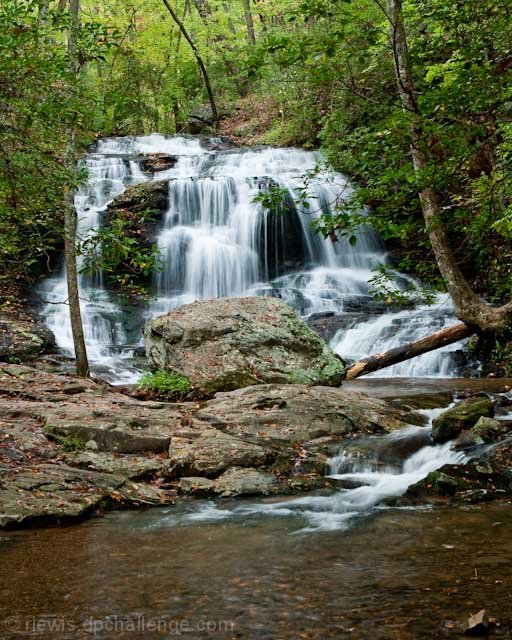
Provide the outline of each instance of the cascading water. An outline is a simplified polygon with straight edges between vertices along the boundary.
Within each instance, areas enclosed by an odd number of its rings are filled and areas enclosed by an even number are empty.
[[[174,526],[194,522],[212,522],[225,519],[270,517],[298,518],[302,525],[298,532],[345,530],[358,518],[366,517],[379,509],[386,508],[385,500],[402,497],[409,487],[422,480],[430,473],[448,464],[462,464],[467,458],[465,454],[454,449],[451,442],[441,445],[434,444],[431,439],[432,420],[445,409],[419,410],[429,423],[425,426],[412,426],[381,436],[371,436],[349,441],[343,446],[339,454],[330,459],[327,477],[337,482],[341,487],[333,492],[271,502],[258,502],[225,508],[211,501],[205,502],[178,515],[173,513],[162,520],[158,526]]]
[[[355,303],[362,305],[369,303],[368,282],[375,274],[373,269],[386,262],[385,249],[377,234],[367,226],[361,226],[354,245],[343,239],[336,243],[317,234],[310,227],[311,221],[321,213],[332,214],[336,201],[350,190],[343,176],[319,172],[308,179],[306,204],[295,205],[304,183],[303,176],[314,169],[319,159],[318,154],[295,149],[221,150],[215,138],[203,145],[199,139],[153,135],[144,137],[100,140],[84,162],[90,176],[75,198],[79,221],[78,234],[82,239],[100,226],[103,213],[111,200],[133,183],[154,180],[169,180],[169,204],[156,239],[165,268],[155,275],[155,298],[149,303],[145,316],[153,316],[193,300],[229,296],[260,295],[279,296],[304,316],[321,312],[342,312]],[[135,332],[129,325],[113,292],[108,290],[101,275],[83,276],[80,282],[84,326],[91,364],[114,383],[134,382],[140,373],[129,363],[134,347],[140,344],[142,317]],[[454,321],[448,302],[441,297],[436,305],[396,314],[385,314],[370,320],[362,318],[355,326],[336,335],[332,345],[343,356],[355,359],[428,334]],[[59,347],[70,356],[73,350],[66,298],[65,271],[46,279],[40,288],[41,297],[48,302],[41,312],[47,324],[55,333]],[[456,371],[448,349],[384,371],[384,375],[423,376],[448,375]],[[275,185],[287,191],[284,216],[270,212],[254,201],[257,194]],[[141,171],[142,155],[167,152],[178,158],[175,166],[152,176]],[[397,274],[396,282],[398,287],[411,281]]]

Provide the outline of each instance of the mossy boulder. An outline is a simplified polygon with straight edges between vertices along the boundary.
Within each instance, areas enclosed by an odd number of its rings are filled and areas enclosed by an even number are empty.
[[[510,429],[508,424],[499,421],[488,417],[481,417],[474,426],[469,431],[465,431],[460,434],[456,441],[456,445],[457,449],[465,450],[469,450],[475,447],[496,442],[506,437]]]
[[[253,385],[269,383],[339,386],[344,376],[344,363],[328,345],[305,324],[288,305],[277,299],[253,297],[210,300],[187,305],[149,322],[145,331],[146,354],[155,370],[167,370],[184,376],[190,381],[191,387],[199,396],[210,397],[220,391],[229,391]]]
[[[492,417],[494,412],[492,401],[488,397],[482,396],[466,399],[444,412],[437,418],[433,421],[432,436],[435,442],[440,443],[445,443],[457,437],[463,431],[472,428],[478,421],[482,417]]]

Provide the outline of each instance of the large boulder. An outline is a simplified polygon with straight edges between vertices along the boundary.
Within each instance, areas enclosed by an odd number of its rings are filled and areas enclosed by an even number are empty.
[[[0,318],[0,361],[23,362],[32,360],[54,345],[55,343],[55,338],[52,332],[42,325],[35,322],[14,320],[4,318]]]
[[[154,368],[177,373],[189,379],[192,390],[208,398],[219,391],[227,391],[264,383],[339,386],[344,376],[344,364],[325,342],[300,320],[291,308],[278,299],[253,297],[210,300],[187,305],[149,322],[145,331],[146,352]]]
[[[466,399],[444,412],[437,418],[433,422],[432,436],[435,442],[440,443],[445,443],[455,438],[463,431],[472,428],[478,421],[482,417],[492,417],[494,412],[492,402],[488,397],[482,396]]]
[[[210,105],[208,104],[198,105],[195,109],[193,109],[189,115],[187,123],[187,129],[189,133],[194,135],[201,134],[210,133],[215,123],[215,119]]]

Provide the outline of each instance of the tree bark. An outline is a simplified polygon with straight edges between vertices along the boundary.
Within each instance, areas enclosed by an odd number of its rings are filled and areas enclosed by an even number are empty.
[[[250,45],[255,46],[256,44],[256,40],[254,24],[251,7],[251,0],[244,0],[244,9],[248,41]]]
[[[189,44],[193,52],[202,75],[209,98],[213,118],[215,127],[216,128],[219,122],[219,117],[214,95],[207,71],[204,63],[198,49],[188,32],[184,24],[180,19],[178,15],[167,0],[163,0],[164,4],[169,12],[172,18]]]
[[[456,314],[464,322],[478,328],[483,332],[502,332],[512,319],[512,301],[499,308],[493,307],[485,302],[474,292],[462,273],[451,249],[442,221],[439,195],[433,186],[427,184],[419,192],[420,201],[427,232],[439,269],[454,303]],[[410,67],[407,38],[402,11],[402,0],[387,0],[387,16],[391,25],[391,39],[398,92],[403,109],[411,115],[410,134],[410,147],[415,173],[420,183],[424,180],[424,175],[430,161],[426,148],[422,117],[417,104],[415,86]]]
[[[67,280],[68,300],[75,353],[77,373],[82,377],[89,377],[89,366],[84,336],[80,305],[76,256],[76,240],[77,218],[76,209],[74,205],[74,198],[73,185],[65,192],[64,232],[65,250],[65,261]],[[79,27],[80,0],[70,0],[70,9],[71,21],[68,44],[69,67],[72,77],[77,77],[79,70],[77,43],[77,35]],[[70,171],[74,176],[76,173],[75,146],[75,126],[70,124],[68,130],[67,164]]]
[[[435,333],[417,341],[395,348],[383,353],[370,356],[353,364],[348,370],[346,376],[346,380],[352,380],[359,377],[418,356],[453,343],[468,337],[474,333],[474,330],[465,323],[460,323],[453,326]]]

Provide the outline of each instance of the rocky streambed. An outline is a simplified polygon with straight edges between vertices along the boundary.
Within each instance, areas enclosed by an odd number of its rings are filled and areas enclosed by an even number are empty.
[[[147,354],[154,371],[148,388],[115,388],[102,381],[85,380],[48,370],[48,362],[35,360],[31,366],[5,363],[0,368],[0,527],[12,527],[60,521],[116,508],[165,505],[189,497],[287,496],[307,492],[326,493],[329,497],[283,507],[285,513],[304,503],[316,520],[326,519],[325,504],[343,520],[390,499],[415,504],[448,499],[466,503],[512,496],[512,395],[471,391],[454,398],[454,392],[443,391],[443,382],[430,394],[403,386],[386,398],[379,398],[378,387],[362,383],[369,394],[360,393],[357,386],[340,387],[345,364],[286,304],[275,298],[216,299],[187,305],[148,323],[145,335]],[[404,441],[404,456],[394,459],[392,469],[377,455],[381,440],[385,448]],[[510,389],[506,381],[496,381],[498,391]],[[333,461],[348,455],[348,467]],[[10,345],[24,344],[23,332]],[[42,347],[34,343],[34,357]],[[345,494],[347,487],[357,492]]]
[[[62,521],[115,508],[166,505],[187,497],[282,496],[310,491],[339,492],[339,485],[328,473],[330,459],[349,443],[378,438],[387,433],[399,433],[425,418],[416,408],[447,403],[447,395],[440,392],[385,400],[369,396],[355,390],[315,386],[266,384],[219,394],[207,401],[175,403],[137,400],[103,383],[49,373],[33,367],[3,364],[0,369],[0,526],[9,527]],[[467,457],[466,463],[437,470],[409,490],[403,499],[409,504],[451,500],[465,503],[512,496],[509,395],[469,398],[447,413],[437,421],[459,424],[458,445]],[[428,427],[426,438],[416,448],[426,445],[430,438]],[[497,420],[480,415],[495,412]]]
[[[340,389],[297,385],[259,385],[228,393],[220,393],[210,401],[174,403],[136,400],[105,384],[50,373],[26,366],[4,364],[0,368],[0,525],[10,526],[78,516],[114,506],[158,505],[174,501],[177,494],[208,495],[230,495],[279,494],[325,486],[329,481],[324,478],[327,457],[339,441],[354,434],[373,433],[404,427],[407,423],[406,413],[380,400]]]

